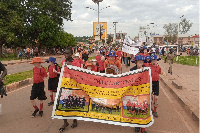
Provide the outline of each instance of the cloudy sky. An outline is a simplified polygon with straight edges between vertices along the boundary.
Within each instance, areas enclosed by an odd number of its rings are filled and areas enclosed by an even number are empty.
[[[191,34],[199,34],[199,6],[200,4],[198,0],[104,0],[100,4],[100,9],[105,8],[102,10],[100,10],[100,22],[107,22],[108,29],[107,33],[114,33],[113,22],[118,22],[117,27],[117,32],[126,32],[133,39],[137,34],[138,36],[139,26],[145,26],[151,24],[149,23],[154,23],[154,27],[150,25],[153,32],[160,34],[164,34],[163,24],[171,23],[177,23],[181,21],[181,17],[183,14],[185,18],[189,20],[194,24],[188,33]],[[87,6],[96,10],[99,8],[92,0],[72,0],[72,21],[64,21],[64,30],[69,33],[73,34],[75,36],[93,36],[93,22],[98,22],[98,15],[96,11],[86,8]],[[108,9],[104,7],[110,6]]]

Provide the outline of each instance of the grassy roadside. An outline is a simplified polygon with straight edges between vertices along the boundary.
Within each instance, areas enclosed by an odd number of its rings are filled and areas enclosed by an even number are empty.
[[[33,70],[27,70],[29,71],[25,71],[13,74],[7,75],[4,79],[4,85],[7,85],[12,83],[17,82],[24,80],[28,78],[32,78],[33,76]],[[43,67],[47,70],[48,67]],[[61,64],[58,65],[61,66]]]
[[[34,77],[33,76],[33,70],[28,70],[30,71],[26,71],[13,74],[9,75],[7,75],[4,79],[4,84],[6,85],[16,82],[24,80],[28,78]]]
[[[195,66],[199,66],[199,56],[179,56],[177,62],[176,60],[176,56],[174,59],[174,63],[176,63],[186,65]],[[160,57],[164,60],[166,56],[165,56]],[[196,62],[197,59],[197,64]]]
[[[3,61],[17,60],[19,60],[18,56],[16,55],[18,54],[8,54],[10,55],[5,55],[2,57],[0,57],[0,60]]]

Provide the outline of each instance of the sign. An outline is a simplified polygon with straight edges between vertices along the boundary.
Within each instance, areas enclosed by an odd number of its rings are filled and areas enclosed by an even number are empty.
[[[99,22],[100,31],[99,32],[102,32],[101,39],[106,39],[107,35],[106,37],[107,31],[106,33],[107,29],[107,22]],[[96,37],[94,36],[100,35],[100,33],[98,34],[95,32],[95,26],[98,25],[98,22],[93,22],[93,36]],[[100,39],[99,38],[99,40],[100,40]]]
[[[52,118],[65,119],[76,119],[80,120],[98,122],[111,124],[124,126],[137,127],[149,127],[154,123],[151,110],[151,79],[150,68],[146,68],[143,70],[137,70],[117,75],[105,74],[88,70],[73,66],[69,65],[65,66],[63,65],[60,78],[59,83],[57,90],[56,100],[54,103],[52,114]]]

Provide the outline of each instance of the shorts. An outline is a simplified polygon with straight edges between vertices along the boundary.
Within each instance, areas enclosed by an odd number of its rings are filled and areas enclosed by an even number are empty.
[[[159,81],[152,81],[152,94],[158,96],[159,94]]]
[[[42,83],[36,83],[38,84],[35,83],[33,84],[31,92],[30,100],[34,100],[34,99],[38,98],[38,100],[46,100],[46,97],[44,89],[44,82],[40,82]]]
[[[50,91],[57,92],[57,89],[59,80],[56,76],[56,78],[49,78],[48,81],[48,90]]]

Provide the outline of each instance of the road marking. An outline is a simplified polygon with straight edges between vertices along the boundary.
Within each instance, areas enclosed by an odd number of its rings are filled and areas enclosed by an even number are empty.
[[[192,128],[190,126],[186,121],[183,116],[179,111],[177,111],[173,102],[170,97],[165,90],[164,90],[162,85],[161,84],[162,87],[160,87],[164,94],[170,102],[172,105],[175,111],[179,116],[186,127],[189,131],[189,132],[193,132]]]

